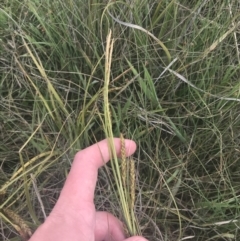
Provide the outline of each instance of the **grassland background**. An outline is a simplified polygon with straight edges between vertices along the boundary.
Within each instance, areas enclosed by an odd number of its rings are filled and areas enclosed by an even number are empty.
[[[75,0],[30,1],[0,0],[0,192],[0,240],[21,240],[12,222],[2,213],[3,209],[7,208],[20,215],[33,231],[44,219],[44,209],[47,216],[55,204],[71,164],[75,152],[105,138],[103,116],[104,55],[107,35],[111,28],[115,40],[114,45],[109,96],[114,135],[119,136],[122,132],[126,138],[131,138],[137,142],[138,149],[134,156],[137,168],[136,214],[143,235],[151,241],[159,240],[163,241],[188,240],[200,241],[215,240],[240,240],[240,102],[240,58],[239,54],[240,26],[240,5],[238,0],[194,0],[163,0],[93,1]],[[110,211],[122,219],[118,201],[113,193],[114,181],[110,173],[102,169],[99,174],[99,180],[96,191],[96,209]],[[43,207],[40,206],[38,195],[42,198]]]

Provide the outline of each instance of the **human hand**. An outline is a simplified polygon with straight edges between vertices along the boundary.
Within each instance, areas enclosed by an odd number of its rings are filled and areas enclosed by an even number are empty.
[[[69,174],[56,204],[52,211],[43,224],[38,228],[29,241],[101,241],[147,241],[143,237],[137,236],[125,239],[122,223],[115,217],[111,214],[106,212],[99,212],[95,210],[94,199],[94,192],[97,179],[98,169],[110,160],[110,156],[107,141],[106,139],[81,151],[76,154]],[[134,153],[136,149],[136,144],[130,140],[125,140],[126,150],[126,155],[128,156]],[[115,149],[119,155],[121,147],[120,139],[114,138]]]

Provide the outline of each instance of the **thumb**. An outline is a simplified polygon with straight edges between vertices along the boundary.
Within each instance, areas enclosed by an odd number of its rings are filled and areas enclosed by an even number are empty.
[[[134,236],[129,238],[128,238],[123,241],[149,241],[141,236]]]

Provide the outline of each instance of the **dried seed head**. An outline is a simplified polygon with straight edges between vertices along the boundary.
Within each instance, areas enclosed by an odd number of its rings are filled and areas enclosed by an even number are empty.
[[[26,223],[18,214],[11,210],[6,208],[4,208],[3,210],[2,208],[2,213],[7,216],[7,218],[11,221],[14,226],[14,227],[20,235],[21,236],[23,240],[27,240],[31,237],[32,233],[30,228],[29,227]]]
[[[126,187],[127,172],[127,168],[126,155],[125,142],[124,138],[122,134],[120,134],[121,146],[121,160],[122,158],[121,162],[122,160],[121,167],[122,175],[122,179],[124,187]]]
[[[131,187],[130,185],[131,202],[131,208],[134,209],[135,199],[135,176],[136,178],[135,171],[135,163],[133,159],[131,159],[130,162],[130,183]]]

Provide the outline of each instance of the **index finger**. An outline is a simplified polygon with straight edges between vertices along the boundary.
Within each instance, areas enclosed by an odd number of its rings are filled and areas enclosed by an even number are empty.
[[[64,186],[62,191],[58,202],[69,206],[69,203],[73,207],[78,207],[82,203],[93,203],[94,196],[94,192],[97,180],[98,168],[105,164],[108,160],[109,162],[110,156],[107,139],[106,139],[78,152],[75,156],[71,169]],[[136,149],[136,145],[134,141],[129,140],[125,139],[126,156],[132,155]],[[121,148],[121,143],[119,138],[114,138],[115,150],[119,156]]]

